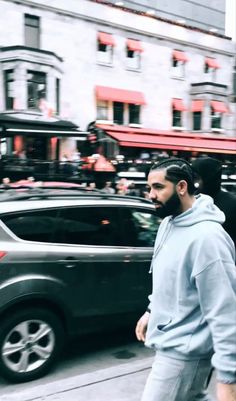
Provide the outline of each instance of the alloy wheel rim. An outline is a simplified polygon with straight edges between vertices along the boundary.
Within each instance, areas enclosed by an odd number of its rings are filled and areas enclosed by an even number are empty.
[[[2,348],[2,358],[6,366],[12,371],[19,373],[25,373],[30,372],[42,366],[51,356],[55,347],[55,335],[51,326],[47,323],[41,320],[32,319],[24,321],[15,326],[7,335],[4,340]]]

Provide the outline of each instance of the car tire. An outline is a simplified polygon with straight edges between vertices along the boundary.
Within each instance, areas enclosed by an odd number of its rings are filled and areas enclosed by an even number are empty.
[[[64,330],[61,322],[57,315],[49,310],[34,307],[36,308],[28,308],[24,310],[20,310],[7,316],[1,323],[0,328],[0,375],[9,381],[17,383],[33,380],[43,376],[50,370],[59,355],[63,343],[64,335]]]

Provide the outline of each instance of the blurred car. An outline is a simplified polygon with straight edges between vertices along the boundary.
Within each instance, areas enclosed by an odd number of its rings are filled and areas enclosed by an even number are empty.
[[[224,190],[231,192],[235,194],[236,194],[236,181],[223,181],[221,185]]]
[[[7,379],[16,383],[34,379],[46,374],[55,362],[64,342],[69,346],[71,336],[92,332],[115,329],[135,323],[145,307],[151,288],[151,280],[149,270],[156,233],[160,222],[150,201],[139,198],[105,194],[100,192],[76,190],[59,191],[43,188],[32,191],[16,192],[12,194],[10,200],[6,198],[1,202],[0,220],[0,373]]]

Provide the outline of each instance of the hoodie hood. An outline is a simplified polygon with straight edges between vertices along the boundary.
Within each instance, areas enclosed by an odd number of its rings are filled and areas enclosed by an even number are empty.
[[[185,227],[190,226],[201,222],[212,221],[221,224],[225,223],[225,216],[223,212],[214,204],[213,200],[210,196],[202,194],[196,195],[196,199],[191,208],[181,214],[177,216],[171,221],[174,226]]]

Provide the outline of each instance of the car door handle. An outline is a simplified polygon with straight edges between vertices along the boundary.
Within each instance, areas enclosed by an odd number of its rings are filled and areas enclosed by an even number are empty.
[[[65,267],[69,269],[74,268],[76,267],[76,263],[77,261],[75,257],[69,257],[65,259],[62,259],[58,260],[58,262],[65,265]]]

